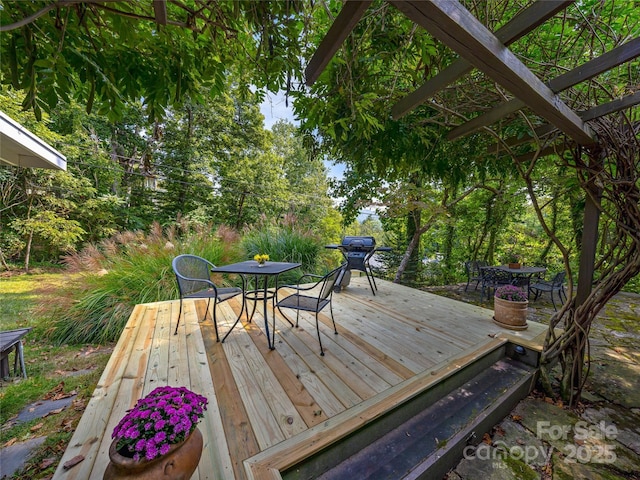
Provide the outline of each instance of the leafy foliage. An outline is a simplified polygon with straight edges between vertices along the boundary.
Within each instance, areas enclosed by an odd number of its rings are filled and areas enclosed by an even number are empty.
[[[147,235],[140,232],[124,232],[95,246],[89,246],[66,259],[70,269],[81,273],[66,294],[71,303],[51,307],[51,340],[57,344],[72,343],[102,343],[116,341],[136,304],[175,299],[178,295],[171,264],[173,258],[182,253],[191,253],[209,259],[215,263],[226,263],[239,257],[227,229],[220,229],[217,234],[206,228],[187,229],[180,237],[174,228],[163,232],[158,225]]]
[[[242,238],[242,248],[248,258],[252,258],[258,254],[268,254],[271,261],[277,261],[301,263],[303,272],[325,272],[330,266],[321,264],[321,253],[324,249],[322,241],[312,231],[300,229],[296,225],[295,218],[288,218],[279,224],[272,223],[260,225],[248,230]],[[285,272],[279,280],[283,283],[290,283],[301,274],[297,272]]]
[[[28,259],[30,251],[37,253],[36,261],[57,260],[59,256],[73,252],[87,243],[97,243],[119,231],[148,229],[154,221],[171,226],[179,216],[199,225],[232,225],[237,229],[254,224],[262,218],[276,219],[287,214],[295,215],[301,225],[332,236],[335,228],[323,223],[325,216],[333,210],[327,193],[326,170],[320,158],[314,158],[307,152],[295,127],[284,121],[275,125],[272,132],[265,129],[255,100],[241,101],[238,89],[230,88],[229,92],[211,99],[209,95],[204,105],[185,100],[182,108],[168,109],[167,120],[148,124],[141,104],[127,104],[124,120],[112,123],[97,115],[88,115],[74,104],[56,109],[47,125],[36,122],[31,112],[20,112],[13,93],[0,95],[3,109],[63,151],[68,161],[68,172],[0,167],[0,193],[3,199],[0,220],[0,250],[2,257],[12,262]],[[46,218],[47,222],[38,222],[37,218]]]
[[[319,267],[319,258],[322,247],[321,240],[309,231],[303,231],[293,226],[293,222],[283,226],[271,225],[248,231],[242,239],[231,229],[221,226],[215,231],[210,227],[182,221],[175,227],[164,229],[156,224],[150,233],[124,232],[65,258],[69,271],[78,273],[63,296],[68,301],[58,305],[50,304],[48,315],[51,319],[48,335],[55,344],[99,343],[112,342],[118,339],[135,305],[179,298],[171,265],[172,259],[179,254],[188,253],[206,258],[215,264],[225,264],[253,257],[256,253],[267,253],[273,261],[301,262],[305,271],[312,271]],[[294,272],[290,278],[282,276],[281,281],[286,282],[297,277]]]
[[[217,95],[225,91],[227,78],[232,78],[240,84],[277,91],[286,88],[291,79],[300,71],[299,38],[305,26],[301,2],[295,0],[252,2],[203,2],[196,0],[163,3],[166,9],[166,25],[154,21],[156,13],[151,2],[122,2],[117,4],[28,2],[14,0],[3,2],[0,18],[3,27],[1,47],[3,82],[25,92],[23,107],[29,109],[40,119],[43,111],[51,111],[61,100],[68,103],[73,97],[84,104],[88,112],[94,109],[112,121],[122,118],[126,104],[143,98],[150,118],[157,119],[164,117],[166,107],[172,104],[179,105],[186,98],[202,100],[205,91]]]

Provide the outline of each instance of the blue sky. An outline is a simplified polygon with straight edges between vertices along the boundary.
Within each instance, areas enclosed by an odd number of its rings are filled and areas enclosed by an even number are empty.
[[[270,129],[278,120],[283,119],[287,120],[292,123],[297,125],[298,123],[294,117],[290,101],[288,107],[286,104],[285,98],[283,93],[274,94],[268,93],[260,107],[261,112],[265,118],[265,128]]]

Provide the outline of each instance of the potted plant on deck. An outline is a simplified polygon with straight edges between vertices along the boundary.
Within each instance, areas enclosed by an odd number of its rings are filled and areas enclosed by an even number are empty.
[[[513,269],[517,269],[521,268],[521,256],[517,254],[510,254],[508,257],[507,261],[508,267]]]
[[[496,289],[494,297],[494,322],[504,328],[516,330],[523,330],[527,328],[527,324],[526,320],[528,305],[528,300],[526,292],[520,287],[513,285],[505,285]]]
[[[203,416],[208,400],[184,387],[167,387],[157,388],[144,398],[140,399],[132,409],[128,411],[115,428],[112,434],[112,443],[109,450],[110,462],[104,474],[105,479],[139,478],[144,479],[168,478],[190,478],[197,467],[202,453],[203,441],[202,435],[196,425]]]

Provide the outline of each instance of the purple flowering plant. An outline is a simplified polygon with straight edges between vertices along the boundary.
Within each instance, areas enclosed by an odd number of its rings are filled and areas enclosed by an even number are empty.
[[[196,427],[198,422],[203,416],[208,402],[206,398],[191,391],[184,387],[167,387],[157,387],[145,397],[138,400],[136,404],[121,420],[112,433],[112,439],[117,440],[116,449],[122,455],[132,458],[136,461],[145,460],[152,460],[167,453],[172,445],[184,441],[187,437]]]
[[[527,295],[525,291],[521,288],[514,285],[505,285],[496,289],[495,293],[495,297],[505,300],[510,301],[520,302],[527,301]]]

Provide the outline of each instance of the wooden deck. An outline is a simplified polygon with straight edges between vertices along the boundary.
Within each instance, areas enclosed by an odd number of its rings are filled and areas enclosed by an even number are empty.
[[[492,311],[377,279],[379,292],[373,296],[364,277],[353,277],[348,288],[334,295],[334,314],[340,335],[333,335],[327,311],[321,325],[326,355],[321,358],[312,315],[301,317],[300,329],[291,328],[283,319],[277,319],[276,351],[268,350],[263,319],[258,308],[252,322],[237,327],[223,344],[217,343],[210,315],[201,323],[206,301],[187,301],[178,336],[173,335],[178,313],[179,301],[163,302],[136,306],[53,478],[58,479],[101,478],[108,462],[110,434],[121,417],[141,397],[160,385],[184,386],[209,398],[208,410],[199,425],[204,437],[204,451],[194,479],[279,479],[280,472],[344,436],[493,349],[510,340],[534,349],[541,347],[547,327],[530,321],[527,331],[506,331],[491,321]],[[218,307],[220,331],[224,333],[241,304],[234,299]],[[85,460],[68,470],[63,469],[64,463],[80,454]]]

